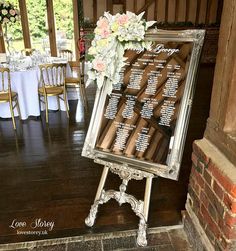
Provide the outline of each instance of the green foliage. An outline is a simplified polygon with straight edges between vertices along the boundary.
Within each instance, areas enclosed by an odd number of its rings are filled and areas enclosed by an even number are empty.
[[[55,17],[56,25],[57,30],[62,31],[66,33],[66,37],[67,39],[71,39],[73,36],[73,11],[72,0],[54,0],[53,5],[54,3],[54,13]]]
[[[16,21],[15,23],[9,23],[7,24],[8,28],[8,34],[14,39],[21,39],[22,37],[22,30],[20,21]],[[10,3],[11,3],[19,10],[18,0],[11,0]]]
[[[47,37],[48,32],[47,17],[46,4],[46,0],[26,0],[30,33],[32,39],[43,38]],[[54,0],[53,3],[54,9],[55,23],[57,31],[61,31],[66,34],[66,38],[71,39],[73,36],[73,7],[72,0]],[[8,31],[9,35],[13,38],[13,40],[23,39],[22,29],[20,20],[17,22],[9,25]],[[10,0],[11,3],[19,9],[18,0]]]
[[[27,0],[26,2],[27,6],[28,18],[29,23],[30,35],[34,38],[41,38],[46,36],[47,30],[46,19],[47,21],[46,10],[46,1],[44,0],[37,0],[37,2],[33,0]]]
[[[91,62],[95,57],[93,55],[87,54],[85,56],[86,61],[90,61]]]

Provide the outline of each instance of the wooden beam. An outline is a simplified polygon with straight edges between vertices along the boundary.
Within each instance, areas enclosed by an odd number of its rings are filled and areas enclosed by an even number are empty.
[[[236,105],[236,90],[235,86],[236,78],[236,52],[235,48],[236,40],[236,33],[234,32],[236,28],[236,11],[235,13],[236,6],[234,0],[227,1],[224,1],[219,37],[217,58],[216,61],[214,77],[210,111],[210,115],[205,133],[205,137],[206,137],[217,146],[217,148],[225,154],[227,158],[232,159],[233,163],[236,161],[236,144],[235,135],[236,121],[235,117]]]
[[[158,5],[158,0],[155,0],[154,13],[154,20],[157,21],[157,17]]]
[[[179,9],[179,0],[176,0],[175,3],[175,18],[174,22],[177,22],[178,21]]]
[[[21,24],[23,33],[24,45],[25,48],[31,48],[30,31],[29,32],[28,17],[27,12],[26,1],[24,0],[18,0],[19,4],[19,6],[21,17]]]
[[[73,2],[73,15],[74,31],[74,35],[75,51],[76,61],[79,62],[80,60],[80,54],[78,46],[78,42],[80,37],[79,31],[80,32],[79,22],[78,5],[78,1],[76,0],[72,0]]]
[[[186,20],[186,0],[178,0],[177,3],[176,7],[177,21],[180,22],[185,22]]]
[[[142,16],[146,19],[147,19],[148,13],[148,7],[150,6],[147,6],[144,11],[145,11],[144,15]],[[148,4],[149,0],[145,0],[145,5]],[[140,13],[141,13],[141,12],[140,11]]]
[[[157,19],[155,19],[159,22],[165,22],[166,6],[166,0],[160,0],[162,1],[158,1],[157,4]]]
[[[46,0],[47,12],[48,26],[49,38],[50,44],[51,56],[52,56],[56,57],[57,55],[56,35],[55,30],[54,12],[53,7],[53,0]]]
[[[148,8],[155,0],[147,0],[145,4],[141,9],[137,11],[137,14],[143,13],[142,12],[147,10]]]
[[[212,0],[207,0],[207,5],[205,19],[205,24],[209,24],[210,9],[212,5]]]
[[[119,4],[117,5],[122,4],[123,5],[124,4],[124,0],[112,0],[113,6],[115,4]]]
[[[93,0],[93,16],[94,20],[93,18],[93,23],[96,23],[97,21],[97,0]]]
[[[217,23],[221,23],[221,18],[223,7],[223,3],[224,1],[223,0],[219,0],[218,3],[217,10],[217,14],[216,21]]]
[[[125,0],[121,1],[123,2],[123,11],[126,12],[127,6],[126,1]]]
[[[134,0],[134,4],[133,9],[134,7],[134,13],[138,12],[137,11],[137,0]]]
[[[113,1],[111,0],[107,0],[107,11],[109,11],[112,15],[113,13]]]
[[[197,2],[197,7],[196,14],[195,25],[199,24],[199,16],[201,4],[201,0],[200,0],[198,1]]]
[[[1,33],[0,40],[0,53],[6,53],[5,45],[4,40],[4,35],[2,27],[2,25],[0,25],[0,35]]]
[[[169,0],[168,3],[168,17],[167,21],[170,23],[174,23],[176,20],[176,0]]]
[[[189,18],[189,13],[190,5],[190,1],[187,0],[186,3],[186,9],[185,18],[185,22],[188,22]]]
[[[166,0],[165,5],[165,23],[169,22],[168,21],[168,17],[169,7],[169,0]]]

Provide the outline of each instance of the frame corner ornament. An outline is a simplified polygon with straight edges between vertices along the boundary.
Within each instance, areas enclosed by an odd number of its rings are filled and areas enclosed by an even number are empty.
[[[95,158],[95,156],[92,145],[91,145],[90,141],[85,141],[82,151],[82,154],[80,154],[84,157],[87,157],[93,159]]]

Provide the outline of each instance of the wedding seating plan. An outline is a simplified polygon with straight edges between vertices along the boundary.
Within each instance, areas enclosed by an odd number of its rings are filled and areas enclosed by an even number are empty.
[[[204,31],[200,30],[180,31],[170,31],[154,30],[146,33],[145,40],[152,43],[150,49],[126,49],[124,55],[125,59],[124,64],[119,73],[119,81],[113,85],[111,94],[107,94],[106,83],[99,92],[95,104],[91,123],[85,143],[83,154],[88,157],[104,159],[111,162],[126,163],[137,168],[153,173],[157,175],[173,179],[177,179],[183,151],[194,90],[194,80],[196,75],[196,71],[204,36]]]
[[[192,43],[160,42],[158,41],[153,44],[153,50],[138,52],[130,50],[126,50],[125,57],[128,58],[125,65],[120,72],[120,81],[114,87],[111,95],[107,96],[100,128],[97,139],[96,146],[99,150],[134,159],[143,160],[153,163],[165,164],[170,153],[171,145],[171,140],[174,135],[176,124],[176,120],[179,113],[179,105],[182,99],[186,81],[192,47]]]
[[[99,205],[106,203],[111,199],[115,199],[120,204],[129,203],[134,213],[140,218],[137,236],[137,244],[142,247],[147,245],[146,233],[151,192],[153,178],[160,176],[165,178],[177,180],[179,173],[193,98],[195,78],[205,31],[199,30],[172,31],[168,30],[147,30],[156,22],[142,19],[144,13],[137,15],[127,11],[126,14],[117,14],[113,16],[109,13],[105,12],[103,17],[99,18],[95,32],[95,36],[89,49],[90,61],[87,84],[95,81],[98,87],[91,119],[82,152],[82,156],[94,159],[95,162],[104,166],[94,201],[85,222],[86,226],[93,226],[95,221]],[[145,192],[143,201],[126,192],[127,187],[130,180],[139,180],[146,179]],[[105,190],[104,188],[109,171],[119,176],[122,182],[118,190]]]

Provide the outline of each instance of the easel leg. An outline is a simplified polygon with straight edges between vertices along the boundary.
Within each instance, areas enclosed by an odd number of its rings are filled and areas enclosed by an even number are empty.
[[[149,211],[150,197],[151,193],[152,181],[153,177],[147,177],[145,191],[144,199],[143,212],[143,216],[145,217],[140,217],[139,228],[138,230],[137,243],[140,246],[146,246],[147,244],[146,234],[148,215]]]
[[[105,183],[108,174],[109,168],[110,167],[104,166],[103,171],[99,184],[95,198],[94,203],[91,207],[90,212],[88,216],[85,220],[85,224],[90,227],[93,226],[96,218],[96,216],[98,209],[99,204],[99,200],[102,194],[102,193]]]
[[[129,203],[132,209],[136,215],[140,218],[138,231],[137,238],[137,244],[140,246],[146,246],[147,244],[146,234],[149,209],[150,199],[152,184],[152,180],[154,177],[154,175],[138,170],[132,169],[126,166],[122,166],[117,164],[113,164],[113,166],[107,165],[101,161],[96,163],[105,164],[103,171],[99,184],[94,202],[91,207],[90,212],[88,216],[85,221],[86,225],[92,227],[94,224],[99,205],[106,203],[111,199],[114,199],[121,205],[125,203]],[[132,195],[126,193],[126,188],[128,184],[129,180],[133,179],[137,180],[141,180],[146,177],[146,184],[145,188],[144,201],[138,200]],[[115,190],[109,190],[105,191],[104,188],[109,169],[113,173],[118,174],[122,181],[122,183],[119,188],[119,191]]]

